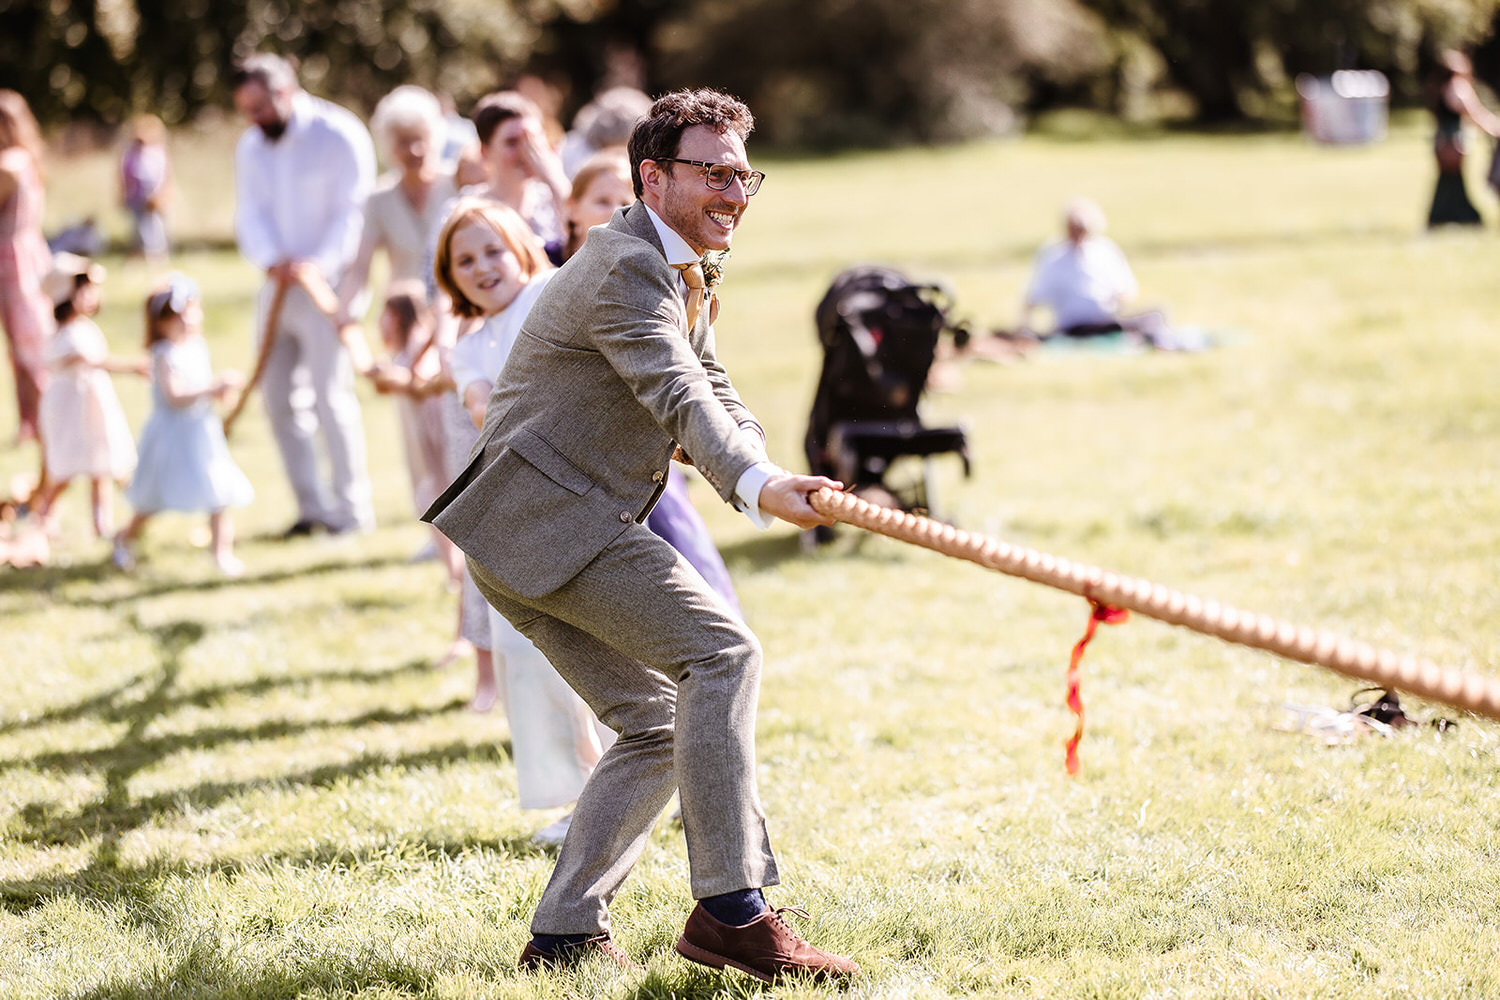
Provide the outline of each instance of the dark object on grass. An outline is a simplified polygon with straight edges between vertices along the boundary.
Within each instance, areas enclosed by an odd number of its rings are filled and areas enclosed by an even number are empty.
[[[962,427],[926,427],[919,418],[919,405],[941,336],[948,333],[957,341],[968,341],[968,329],[950,318],[952,296],[938,284],[912,282],[898,270],[864,265],[838,274],[814,313],[824,357],[804,445],[811,472],[839,479],[872,502],[925,513],[934,507],[930,459],[939,454],[956,454],[962,461],[966,477],[970,472],[966,435]],[[891,464],[906,456],[921,459],[922,476],[906,486],[886,481]]]
[[[1351,712],[1396,729],[1422,724],[1405,713],[1401,706],[1398,691],[1375,686],[1361,689],[1351,697]],[[1434,718],[1430,724],[1441,733],[1456,725],[1452,721],[1444,718]],[[1362,704],[1361,698],[1372,694],[1376,697],[1371,701]]]

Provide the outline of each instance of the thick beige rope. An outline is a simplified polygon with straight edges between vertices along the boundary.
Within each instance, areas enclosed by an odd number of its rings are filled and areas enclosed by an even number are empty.
[[[280,317],[290,285],[290,281],[277,281],[266,315],[260,346],[254,367],[248,380],[240,390],[238,397],[222,422],[223,431],[227,439],[246,405],[250,396],[261,380],[268,364],[269,358],[276,341]]]
[[[1130,577],[954,528],[936,521],[868,503],[851,494],[823,488],[810,496],[814,510],[843,522],[1012,575],[1060,589],[1106,605],[1125,609],[1234,643],[1260,649],[1386,687],[1404,691],[1500,720],[1500,679],[1446,667],[1408,655],[1401,655],[1319,629],[1295,625],[1182,593],[1143,579]]]

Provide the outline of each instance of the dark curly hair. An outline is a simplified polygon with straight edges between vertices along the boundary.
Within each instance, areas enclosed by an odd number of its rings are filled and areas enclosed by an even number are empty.
[[[703,125],[722,133],[732,130],[744,142],[754,128],[754,119],[748,107],[733,96],[709,89],[671,91],[655,101],[646,117],[640,120],[633,129],[628,144],[632,183],[637,198],[644,192],[639,167],[644,160],[657,160],[676,156],[683,131],[690,127]]]

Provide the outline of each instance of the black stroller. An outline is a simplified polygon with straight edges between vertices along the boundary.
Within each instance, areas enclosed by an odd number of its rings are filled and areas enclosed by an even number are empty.
[[[959,347],[969,338],[967,328],[950,320],[952,296],[939,285],[914,283],[893,268],[864,266],[846,270],[837,276],[814,313],[824,358],[804,446],[812,473],[838,478],[868,501],[909,511],[932,512],[934,497],[931,457],[949,452],[959,455],[966,478],[971,472],[965,432],[961,427],[925,427],[917,411],[941,334],[951,333]],[[905,456],[921,459],[921,477],[905,484],[889,482],[886,475],[894,463]],[[820,542],[832,537],[827,528],[815,533]]]

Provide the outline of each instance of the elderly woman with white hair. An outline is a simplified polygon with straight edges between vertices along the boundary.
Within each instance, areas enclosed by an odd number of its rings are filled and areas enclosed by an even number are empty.
[[[384,251],[389,265],[388,290],[424,288],[430,236],[439,228],[447,207],[456,196],[455,180],[444,167],[441,155],[447,127],[439,100],[425,89],[405,84],[392,90],[377,104],[370,123],[377,152],[390,171],[380,178],[366,203],[362,245],[346,274],[339,291],[341,330],[356,322],[363,308],[372,260],[377,250]],[[446,482],[440,425],[432,428],[428,416],[418,426],[417,409],[403,411],[402,423],[415,507],[420,512],[435,497],[431,484]],[[410,394],[425,377],[416,360],[424,356],[423,344],[412,344],[409,355],[365,368],[380,391]],[[461,555],[437,532],[421,554],[435,553],[442,559],[455,586],[461,574]]]
[[[457,193],[452,175],[444,170],[441,155],[447,126],[437,97],[414,85],[401,85],[378,102],[371,120],[371,130],[378,154],[390,170],[377,183],[366,204],[366,216],[361,248],[342,285],[340,298],[347,306],[358,298],[367,281],[374,252],[384,250],[389,261],[389,282],[424,281],[428,242],[442,221],[444,209]]]
[[[1124,332],[1137,335],[1152,343],[1166,328],[1165,316],[1157,310],[1128,316],[1122,310],[1138,291],[1137,282],[1121,249],[1103,234],[1106,222],[1102,209],[1094,201],[1082,197],[1069,202],[1064,213],[1065,238],[1045,245],[1037,255],[1022,311],[1021,328],[1030,332],[1032,316],[1037,307],[1048,307],[1053,314],[1055,331],[1072,337]]]

